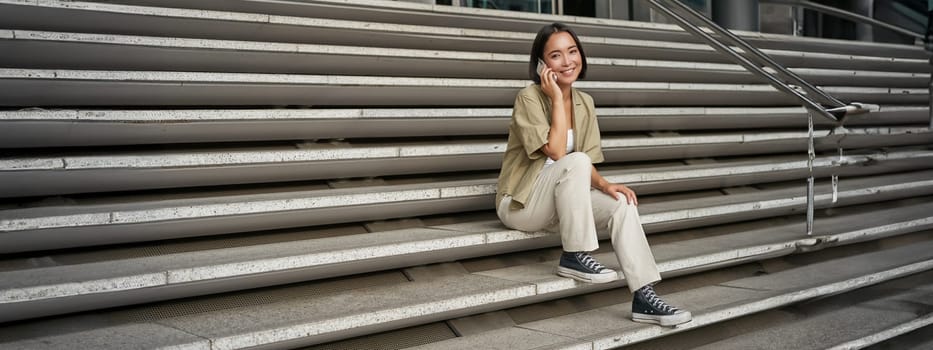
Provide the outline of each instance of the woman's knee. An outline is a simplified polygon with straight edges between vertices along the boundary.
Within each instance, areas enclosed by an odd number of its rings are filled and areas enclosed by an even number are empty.
[[[592,164],[591,158],[585,153],[581,152],[575,152],[565,155],[561,160],[564,167],[568,168],[580,168],[589,171]]]

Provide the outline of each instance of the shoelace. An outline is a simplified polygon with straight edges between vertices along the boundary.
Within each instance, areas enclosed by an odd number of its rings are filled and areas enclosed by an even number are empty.
[[[646,301],[654,307],[666,313],[674,313],[680,310],[674,307],[667,304],[656,294],[652,287],[647,286],[642,288],[643,295],[646,299]]]
[[[586,267],[593,271],[600,273],[607,268],[600,263],[594,259],[588,254],[584,252],[577,252],[576,255],[578,260]]]

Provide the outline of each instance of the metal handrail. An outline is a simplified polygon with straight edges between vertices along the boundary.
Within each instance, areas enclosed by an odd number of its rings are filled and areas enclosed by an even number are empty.
[[[874,19],[874,18],[858,14],[806,0],[759,0],[762,2],[794,6],[799,6],[823,13],[862,23],[880,27],[897,32],[897,33],[913,37],[920,40],[924,40],[924,35],[904,28]]]
[[[812,235],[814,218],[814,192],[815,180],[813,170],[813,161],[815,157],[813,117],[814,113],[837,122],[837,126],[841,128],[844,118],[848,114],[864,113],[868,111],[867,106],[856,103],[847,105],[811,85],[735,35],[710,20],[703,15],[677,0],[648,0],[651,7],[663,13],[675,21],[685,30],[701,38],[718,51],[730,57],[751,72],[765,79],[778,90],[795,97],[809,110],[808,117],[808,148],[807,209],[806,227],[807,235]],[[752,59],[747,58],[672,10],[672,6],[684,12],[693,18],[702,22],[713,32],[726,39],[753,57]],[[832,107],[828,109],[801,93],[762,68],[761,65],[772,69],[783,77],[798,84],[808,93],[816,96],[827,102]],[[834,174],[833,179],[833,200],[835,203],[837,178]]]
[[[837,117],[823,106],[765,70],[761,66],[766,66],[777,72],[783,77],[800,87],[809,95],[820,97],[824,103],[835,108],[843,108],[847,105],[808,83],[773,60],[765,54],[753,47],[737,36],[719,26],[701,14],[678,1],[662,0],[648,0],[652,7],[673,19],[684,29],[703,39],[716,50],[730,57],[749,71],[765,79],[775,88],[796,98],[807,108],[833,121],[840,121]],[[702,22],[714,32],[751,55],[757,63],[737,52],[672,10],[670,5],[686,12],[693,17]]]

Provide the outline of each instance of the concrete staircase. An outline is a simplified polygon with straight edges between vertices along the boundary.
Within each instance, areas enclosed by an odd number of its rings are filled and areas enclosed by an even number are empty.
[[[161,348],[184,349],[287,348],[611,348],[621,346],[748,348],[763,341],[789,348],[899,344],[923,349],[930,326],[930,272],[933,268],[933,145],[928,106],[929,55],[920,47],[739,33],[784,65],[842,100],[878,104],[881,110],[850,118],[843,129],[816,119],[816,218],[814,235],[805,234],[806,110],[673,26],[376,1],[0,1],[0,187],[0,348]],[[596,99],[607,162],[599,167],[610,180],[628,184],[640,194],[640,212],[665,281],[658,287],[672,302],[694,311],[694,322],[671,329],[629,322],[625,279],[603,285],[580,284],[553,274],[561,245],[554,233],[509,231],[492,212],[495,182],[515,92],[526,84],[526,53],[538,27],[553,20],[572,24],[586,44],[591,78],[576,85]],[[818,343],[805,341],[817,324],[846,322],[854,328]],[[596,256],[609,265],[616,265],[607,243]],[[878,322],[858,322],[876,309],[886,310]],[[735,323],[750,331],[739,337]]]

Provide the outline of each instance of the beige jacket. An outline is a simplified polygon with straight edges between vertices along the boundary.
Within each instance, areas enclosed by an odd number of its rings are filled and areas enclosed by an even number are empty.
[[[530,194],[534,181],[546,162],[547,156],[539,149],[547,143],[551,115],[549,98],[544,94],[539,85],[533,84],[521,90],[518,94],[514,104],[507,145],[498,182],[496,204],[500,203],[504,195],[510,195],[512,198],[511,209],[522,209]],[[592,97],[572,87],[574,141],[573,150],[586,153],[594,163],[601,163],[604,159],[600,143],[600,135]]]

